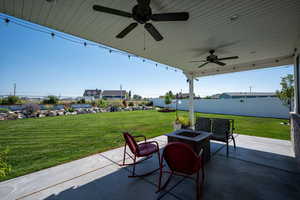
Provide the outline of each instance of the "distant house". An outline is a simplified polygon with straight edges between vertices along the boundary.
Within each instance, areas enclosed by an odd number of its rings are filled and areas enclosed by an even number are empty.
[[[85,100],[89,100],[100,99],[102,98],[102,91],[97,89],[93,90],[88,89],[90,90],[85,90],[83,96]]]
[[[190,96],[190,94],[188,93],[178,93],[177,96],[178,99],[188,99]],[[194,93],[194,98],[196,99],[197,98]]]
[[[182,92],[175,94],[175,97],[173,98],[182,99],[188,99],[190,95],[188,94],[190,93],[180,93]],[[200,97],[196,97],[194,92],[194,99],[198,99]],[[159,98],[165,98],[165,96],[159,96]]]
[[[105,99],[125,99],[127,95],[127,91],[125,90],[104,90],[102,93],[102,98]]]
[[[225,93],[212,95],[211,98],[214,99],[230,99],[247,98],[255,98],[272,97],[276,97],[276,93],[266,92],[235,92],[231,92],[229,93]]]

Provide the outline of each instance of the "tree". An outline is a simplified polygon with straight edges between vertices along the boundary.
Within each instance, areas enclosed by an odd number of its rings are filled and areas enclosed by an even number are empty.
[[[168,95],[169,95],[170,98],[173,99],[175,98],[175,96],[171,90],[165,94]]]
[[[134,100],[141,100],[142,98],[140,95],[134,94],[133,97]]]
[[[129,91],[128,94],[128,98],[130,101],[131,97],[131,91]]]
[[[7,97],[6,97],[2,99],[1,98],[0,104],[3,105],[13,105],[18,103],[19,101],[19,97],[15,96],[9,96]]]
[[[283,103],[284,105],[288,106],[290,111],[291,111],[292,100],[294,95],[294,78],[292,74],[288,74],[287,76],[281,78],[281,84],[280,82],[281,88],[281,90],[280,91],[276,91],[276,93],[278,97]]]
[[[58,97],[51,95],[47,97],[48,98],[44,100],[43,103],[46,104],[57,104],[59,100]]]
[[[20,99],[16,96],[9,96],[8,99],[8,104],[12,105],[17,103],[19,100]]]
[[[168,108],[168,105],[172,103],[172,98],[169,93],[166,93],[165,97],[164,98],[164,102],[167,106]]]

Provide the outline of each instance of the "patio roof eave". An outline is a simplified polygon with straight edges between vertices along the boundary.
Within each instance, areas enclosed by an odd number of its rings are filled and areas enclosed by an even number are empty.
[[[296,0],[279,1],[267,0],[263,2],[259,1],[249,1],[237,0],[233,2],[192,1],[188,0],[183,4],[181,0],[164,1],[158,6],[157,2],[150,2],[153,13],[186,11],[191,15],[187,22],[152,22],[165,38],[161,41],[156,43],[150,35],[145,36],[146,50],[143,49],[144,33],[143,25],[139,27],[121,40],[114,36],[134,20],[93,11],[94,1],[75,0],[71,1],[33,1],[5,0],[0,2],[0,12],[21,19],[82,38],[102,44],[164,64],[177,68],[186,73],[192,73],[198,77],[270,67],[291,64],[293,63],[292,59],[286,58],[292,55],[300,40],[300,26],[299,22],[300,16],[300,1]],[[210,48],[216,49],[216,54],[220,57],[239,56],[239,59],[226,61],[227,65],[222,67],[214,64],[209,64],[199,70],[198,63],[190,63],[190,61],[206,58],[207,52]],[[131,10],[137,1],[102,1],[96,3],[109,7],[127,11]],[[238,16],[235,20],[231,20],[232,15]]]

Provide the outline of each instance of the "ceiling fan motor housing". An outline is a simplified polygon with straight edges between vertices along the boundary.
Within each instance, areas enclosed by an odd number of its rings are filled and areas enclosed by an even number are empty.
[[[218,60],[218,57],[216,55],[210,54],[212,55],[207,56],[207,61],[211,62],[215,62],[213,61]]]
[[[149,4],[150,4],[150,0],[149,3],[142,1],[143,2],[138,1],[138,4],[133,7],[132,11],[132,15],[133,19],[140,23],[140,24],[144,24],[151,19],[152,11]]]

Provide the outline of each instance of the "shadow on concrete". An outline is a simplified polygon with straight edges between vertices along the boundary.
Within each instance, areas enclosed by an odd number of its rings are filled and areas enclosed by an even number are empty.
[[[240,200],[266,199],[279,200],[293,200],[300,199],[300,174],[297,168],[295,160],[291,157],[268,152],[260,151],[239,147],[235,151],[231,145],[229,157],[226,157],[226,151],[223,144],[212,142],[211,145],[212,158],[205,166],[206,177],[203,190],[203,199],[208,200],[220,200],[224,199],[231,200],[235,199]],[[96,172],[84,177],[76,182],[58,186],[49,189],[42,195],[47,197],[43,199],[51,200],[64,199],[68,200],[117,199],[156,199],[164,193],[156,193],[158,177],[158,172],[145,178],[128,178],[131,168],[129,167],[120,168],[115,164],[111,165],[102,172]],[[195,199],[195,186],[193,181],[186,180],[161,199],[180,199],[184,200]],[[154,157],[137,166],[137,171],[141,173],[149,170],[158,165],[157,156]],[[180,178],[174,178],[169,185],[170,189],[181,180]],[[72,184],[80,186],[68,187]],[[57,194],[56,191],[62,191]]]

